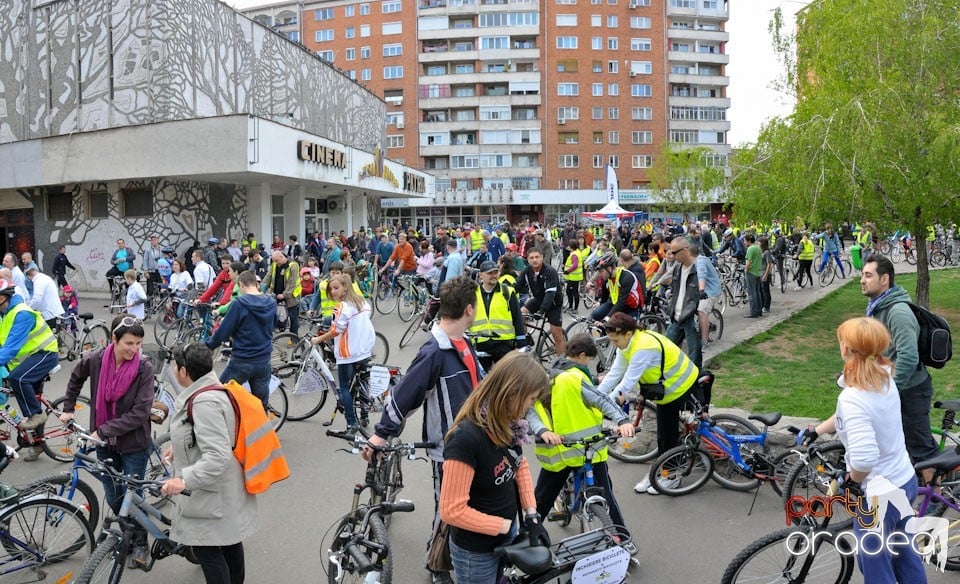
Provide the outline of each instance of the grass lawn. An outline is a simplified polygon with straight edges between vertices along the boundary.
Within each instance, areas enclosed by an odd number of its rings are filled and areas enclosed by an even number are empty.
[[[842,370],[835,330],[846,319],[863,315],[867,302],[856,279],[781,323],[741,345],[714,358],[707,367],[717,375],[712,402],[721,407],[738,407],[756,413],[779,411],[787,415],[824,419],[834,412],[839,389],[835,382],[836,375]],[[960,397],[960,269],[931,271],[931,309],[950,322],[954,343],[954,358],[942,369],[929,369],[935,390],[935,399]],[[913,274],[897,275],[896,282],[914,296],[917,277]],[[935,425],[939,423],[938,415],[932,413],[931,418]]]

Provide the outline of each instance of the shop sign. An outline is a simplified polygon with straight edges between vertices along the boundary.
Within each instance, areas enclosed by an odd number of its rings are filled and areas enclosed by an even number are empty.
[[[403,172],[403,183],[405,191],[420,193],[424,193],[426,185],[425,177],[424,176],[408,172]]]
[[[310,142],[306,140],[299,140],[297,146],[297,156],[299,160],[312,162],[327,166],[343,169],[346,169],[346,156],[344,152],[333,148]]]

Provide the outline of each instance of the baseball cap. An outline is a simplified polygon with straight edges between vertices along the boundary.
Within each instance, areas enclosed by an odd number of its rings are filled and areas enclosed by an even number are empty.
[[[487,260],[481,263],[479,267],[479,272],[485,273],[498,270],[498,266],[495,262]]]

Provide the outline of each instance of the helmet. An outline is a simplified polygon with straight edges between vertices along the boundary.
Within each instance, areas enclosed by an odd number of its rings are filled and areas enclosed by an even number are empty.
[[[68,285],[64,285],[62,289],[62,291],[66,293],[68,292],[72,293],[74,291],[73,290],[72,286]]]
[[[219,239],[215,237],[210,237],[209,239],[208,237],[207,243],[211,245],[215,245],[219,243]]]
[[[727,229],[724,233],[724,237],[729,237],[733,235],[733,233],[732,229]]]
[[[13,282],[9,282],[5,280],[0,280],[0,295],[2,295],[10,297],[15,294],[16,291]]]
[[[601,257],[597,264],[597,270],[606,269],[613,269],[616,260],[614,254],[606,254]]]
[[[162,246],[161,248],[161,252],[165,254],[171,254],[175,253],[175,248],[174,250],[173,246]]]

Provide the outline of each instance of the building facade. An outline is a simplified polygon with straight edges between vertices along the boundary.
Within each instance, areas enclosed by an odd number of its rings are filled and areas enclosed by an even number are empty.
[[[382,200],[386,216],[422,224],[428,231],[434,223],[531,219],[549,221],[605,204],[605,165],[616,167],[623,205],[645,209],[657,201],[649,186],[648,171],[665,141],[706,147],[714,153],[708,163],[725,166],[729,154],[726,85],[727,2],[721,0],[401,0],[336,0],[317,2],[275,2],[246,11],[253,18],[283,31],[294,13],[305,46],[387,101],[386,156],[436,175],[436,191],[430,201]]]
[[[267,244],[273,235],[303,237],[309,230],[349,230],[380,222],[380,198],[424,197],[434,189],[432,176],[384,159],[386,102],[282,36],[214,0],[118,0],[109,4],[62,0],[35,7],[31,0],[11,0],[0,18],[0,237],[0,251],[33,251],[47,267],[61,244],[79,271],[67,275],[80,289],[106,288],[103,278],[119,238],[140,255],[153,232],[180,251],[211,236],[241,239],[248,231]]]

